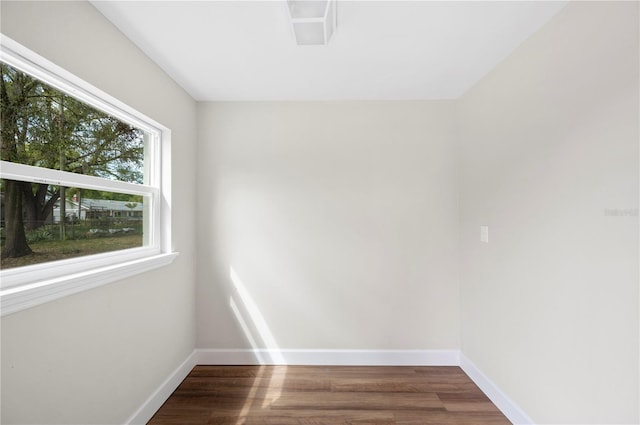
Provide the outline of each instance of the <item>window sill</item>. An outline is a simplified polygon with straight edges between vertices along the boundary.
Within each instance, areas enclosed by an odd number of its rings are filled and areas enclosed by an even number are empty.
[[[118,264],[103,267],[55,278],[10,288],[0,291],[0,315],[4,316],[73,294],[120,280],[170,264],[178,256],[177,252],[156,255]]]

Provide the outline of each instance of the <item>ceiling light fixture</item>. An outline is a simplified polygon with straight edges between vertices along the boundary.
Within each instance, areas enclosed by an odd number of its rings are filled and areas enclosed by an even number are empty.
[[[326,45],[334,32],[337,24],[336,11],[337,0],[287,0],[287,7],[294,36],[298,45]]]

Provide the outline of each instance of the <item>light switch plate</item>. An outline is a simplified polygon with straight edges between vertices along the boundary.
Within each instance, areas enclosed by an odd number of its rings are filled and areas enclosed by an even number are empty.
[[[481,225],[480,228],[480,241],[486,243],[490,242],[489,241],[489,230],[488,226]]]

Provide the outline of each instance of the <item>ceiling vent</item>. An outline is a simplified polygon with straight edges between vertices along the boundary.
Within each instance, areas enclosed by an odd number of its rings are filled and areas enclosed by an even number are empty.
[[[287,7],[294,36],[298,45],[326,45],[334,32],[337,24],[336,13],[336,0],[287,0]]]

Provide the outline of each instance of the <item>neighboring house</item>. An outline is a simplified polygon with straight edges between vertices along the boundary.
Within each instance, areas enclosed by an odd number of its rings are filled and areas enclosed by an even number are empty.
[[[66,216],[70,219],[78,219],[83,220],[107,217],[112,218],[125,218],[129,220],[142,220],[143,214],[143,203],[139,202],[93,199],[85,198],[80,200],[80,203],[75,196],[73,200],[67,200],[66,205]],[[60,223],[60,201],[57,201],[53,209],[52,214],[47,217],[46,223]],[[4,194],[0,192],[0,227],[4,227]]]
[[[83,198],[78,202],[75,197],[74,200],[67,200],[65,215],[69,218],[78,218],[82,220],[108,217],[109,218],[125,218],[129,220],[142,220],[143,214],[143,203],[139,202],[119,201]],[[52,212],[53,222],[57,224],[60,220],[60,200],[55,205]]]

